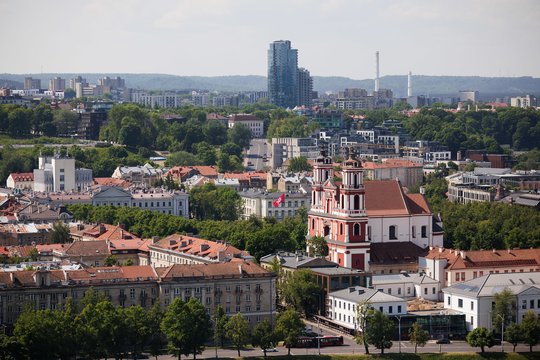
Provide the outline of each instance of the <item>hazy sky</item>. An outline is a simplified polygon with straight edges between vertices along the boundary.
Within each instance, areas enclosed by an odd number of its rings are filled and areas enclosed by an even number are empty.
[[[299,50],[299,66],[308,68],[312,75],[335,75],[361,79],[374,77],[374,52],[380,50],[381,75],[405,74],[410,70],[415,74],[435,75],[530,76],[540,77],[540,0],[327,0],[32,0],[0,0],[0,22],[3,34],[0,38],[0,72],[19,73],[59,72],[64,73],[164,73],[180,75],[266,75],[268,44],[274,40],[287,39]]]

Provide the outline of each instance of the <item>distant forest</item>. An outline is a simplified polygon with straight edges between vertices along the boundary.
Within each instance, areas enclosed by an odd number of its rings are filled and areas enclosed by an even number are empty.
[[[267,90],[267,77],[254,75],[216,76],[212,77],[198,76],[182,76],[163,74],[102,74],[98,73],[76,74],[68,73],[60,74],[56,73],[38,74],[5,74],[0,74],[0,87],[6,87],[22,89],[24,77],[29,76],[37,79],[41,79],[42,87],[46,87],[49,80],[55,76],[60,76],[68,80],[79,75],[86,79],[91,83],[97,83],[98,79],[104,76],[120,76],[126,80],[126,86],[136,89],[155,90],[203,90],[227,92],[234,91],[244,91]],[[467,76],[440,76],[412,75],[413,95],[457,95],[459,90],[479,90],[481,98],[489,93],[491,98],[496,95],[540,94],[540,78],[526,77],[489,77]],[[345,77],[334,76],[330,77],[314,76],[314,90],[321,92],[335,92],[348,88],[358,87],[373,91],[373,79],[357,80]],[[406,97],[407,85],[407,75],[392,75],[381,77],[381,87],[392,89],[397,97]]]

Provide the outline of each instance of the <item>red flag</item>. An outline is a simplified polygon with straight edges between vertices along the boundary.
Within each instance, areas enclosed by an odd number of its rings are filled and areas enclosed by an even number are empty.
[[[278,207],[280,203],[283,203],[284,202],[285,194],[283,193],[278,199],[273,202],[274,207]]]

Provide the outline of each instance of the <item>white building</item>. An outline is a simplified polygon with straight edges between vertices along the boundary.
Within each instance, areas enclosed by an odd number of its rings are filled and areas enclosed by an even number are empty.
[[[533,273],[497,274],[488,274],[478,278],[451,286],[443,289],[444,297],[444,304],[445,308],[454,310],[462,313],[466,315],[466,324],[469,331],[479,327],[484,327],[492,331],[492,313],[494,298],[495,294],[499,293],[504,289],[508,289],[513,293],[516,306],[515,321],[519,324],[526,312],[530,310],[534,311],[537,315],[540,314],[540,272],[531,272]]]
[[[372,287],[376,290],[381,291],[384,293],[406,299],[419,298],[435,301],[439,300],[440,285],[438,281],[429,277],[424,273],[411,273],[403,272],[399,274],[377,275],[372,275]]]
[[[301,192],[282,193],[280,192],[269,192],[253,190],[245,190],[247,191],[238,192],[243,201],[243,211],[242,218],[247,219],[253,215],[260,218],[273,217],[279,219],[283,219],[286,217],[294,217],[300,208],[310,209],[310,194]],[[274,206],[274,202],[278,201],[281,195],[284,195],[284,201],[279,203],[278,206]]]
[[[53,156],[39,156],[39,168],[34,170],[34,191],[41,192],[62,192],[81,191],[86,189],[93,184],[92,169],[75,169],[75,159],[57,154]]]
[[[357,286],[329,293],[328,298],[328,306],[327,310],[328,318],[332,319],[335,323],[352,330],[357,329],[356,318],[356,307],[361,303],[368,301],[373,309],[377,310],[389,316],[403,315],[407,313],[407,304],[404,299],[384,293],[380,291],[359,286]]]
[[[189,195],[181,191],[165,191],[158,189],[147,191],[140,191],[132,192],[126,191],[117,187],[103,187],[101,191],[93,195],[92,200],[92,205],[97,206],[114,206],[137,207],[141,209],[155,211],[167,214],[185,217],[189,217]]]
[[[234,114],[229,116],[228,123],[228,128],[233,128],[237,124],[242,124],[249,128],[251,132],[253,138],[259,138],[264,136],[264,121],[253,115],[247,114]]]
[[[317,139],[311,138],[294,138],[290,137],[288,138],[272,138],[271,144],[272,164],[272,169],[281,168],[286,160],[298,157],[304,157],[308,159],[316,159],[319,154],[320,149],[318,148]]]
[[[111,177],[113,178],[126,180],[137,186],[152,187],[155,181],[159,180],[166,173],[166,169],[155,168],[148,163],[142,166],[120,166],[115,169]]]
[[[182,98],[180,95],[174,94],[164,94],[154,95],[143,92],[131,92],[131,101],[138,104],[142,105],[146,107],[155,108],[174,108],[179,107],[183,105]]]
[[[6,187],[11,189],[28,190],[33,190],[34,186],[34,173],[11,173],[8,177],[6,181]]]
[[[530,95],[526,95],[524,96],[514,97],[510,98],[510,105],[513,107],[519,107],[524,108],[533,107],[537,105],[537,100],[534,96]]]

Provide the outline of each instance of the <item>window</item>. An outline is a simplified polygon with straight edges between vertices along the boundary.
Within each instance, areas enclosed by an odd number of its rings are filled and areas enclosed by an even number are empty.
[[[432,294],[435,294],[436,293],[436,289],[434,286],[432,289]]]
[[[392,314],[393,312],[393,306],[389,306],[389,313]]]
[[[136,289],[132,288],[130,290],[130,298],[133,299],[135,298],[135,290]]]
[[[379,308],[380,313],[381,312],[383,312],[383,308],[381,305]]]
[[[458,306],[459,308],[463,308],[463,299],[458,299]]]
[[[412,238],[416,238],[416,227],[414,226],[412,226],[412,231],[411,229],[412,237]]]
[[[360,234],[360,224],[356,223],[355,225],[354,223],[353,231],[353,235],[355,236],[359,236]]]
[[[428,293],[428,288],[426,288],[428,287],[424,288],[424,295],[427,295]]]
[[[472,312],[474,309],[474,303],[472,300],[470,303],[470,308]]]
[[[409,286],[407,289],[407,294],[410,295],[411,293],[411,289]]]
[[[461,272],[461,281],[465,281],[465,272]]]
[[[450,305],[451,303],[451,297],[448,297],[447,300],[447,305]]]
[[[397,293],[399,295],[401,295],[401,288],[398,288]]]
[[[470,322],[473,327],[474,325],[474,318],[472,315],[470,318]]]
[[[397,312],[400,313],[402,312],[402,307],[403,306],[399,305],[397,307]]]
[[[477,273],[475,270],[473,273],[473,279],[477,277]]]
[[[534,300],[531,299],[530,302],[530,309],[534,309]]]
[[[421,234],[422,238],[426,238],[427,236],[427,225],[426,227],[425,225],[421,227]]]
[[[368,236],[368,240],[371,240],[371,226],[368,226],[367,229]]]
[[[480,277],[483,276],[483,271],[479,271],[479,275]]]
[[[396,240],[397,238],[396,231],[396,227],[397,226],[393,225],[389,227],[389,239],[392,240]]]
[[[388,290],[388,294],[392,295],[390,294],[392,294],[392,290],[390,287]]]

